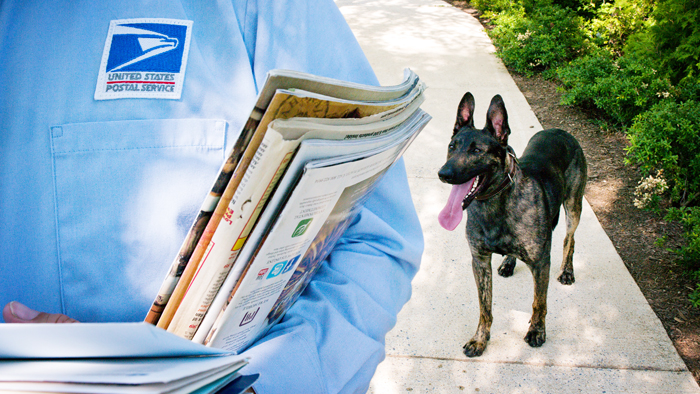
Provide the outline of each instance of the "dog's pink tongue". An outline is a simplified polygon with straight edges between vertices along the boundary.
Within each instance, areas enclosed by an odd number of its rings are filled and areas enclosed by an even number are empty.
[[[442,227],[450,231],[454,230],[458,226],[462,219],[463,215],[462,202],[471,189],[475,179],[471,179],[471,180],[463,184],[453,186],[446,205],[442,211],[438,214],[438,221]]]

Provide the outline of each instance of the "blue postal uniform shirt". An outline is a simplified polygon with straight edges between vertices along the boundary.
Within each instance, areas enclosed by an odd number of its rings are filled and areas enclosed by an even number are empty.
[[[278,67],[367,84],[378,83],[369,64],[332,0],[155,1],[145,2],[43,1],[1,0],[0,7],[0,251],[0,305],[16,299],[36,310],[63,313],[81,321],[142,321],[227,152],[249,114],[267,72]],[[285,319],[245,353],[252,358],[246,372],[263,374],[255,388],[261,393],[364,393],[378,363],[384,358],[384,335],[395,323],[397,313],[411,295],[410,282],[418,268],[423,242],[420,228],[410,197],[402,161],[390,171]]]

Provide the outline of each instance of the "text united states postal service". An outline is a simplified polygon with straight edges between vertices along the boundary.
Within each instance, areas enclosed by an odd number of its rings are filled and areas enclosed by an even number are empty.
[[[94,99],[103,100],[129,98],[180,99],[182,93],[192,30],[192,21],[183,20],[149,18],[113,20],[110,24],[101,62]]]

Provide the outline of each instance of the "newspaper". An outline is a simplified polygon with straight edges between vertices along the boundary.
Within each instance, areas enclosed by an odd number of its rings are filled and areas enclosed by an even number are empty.
[[[231,294],[248,264],[253,259],[255,252],[263,238],[267,235],[292,191],[299,178],[305,164],[309,161],[368,152],[383,146],[387,146],[396,141],[407,138],[407,134],[415,132],[415,128],[420,128],[431,118],[421,110],[414,111],[408,109],[397,120],[401,120],[411,113],[401,125],[377,136],[377,130],[382,130],[380,126],[357,133],[364,126],[356,125],[364,120],[358,120],[290,119],[277,122],[276,128],[291,128],[312,129],[320,126],[316,123],[325,123],[323,127],[349,128],[355,132],[345,131],[346,139],[341,141],[335,141],[315,139],[309,139],[302,142],[278,187],[268,204],[238,257],[239,262],[233,269],[219,290],[221,294],[212,303],[210,307],[211,312],[206,315],[193,340],[198,343],[203,343],[215,321],[222,312],[217,315],[216,311],[222,311],[228,306],[228,298],[223,294]]]
[[[198,345],[145,323],[83,323],[79,324],[0,324],[0,391],[7,392],[134,393],[205,393],[214,392],[238,377],[236,372],[247,364],[247,360],[227,352]]]
[[[317,265],[328,254],[380,178],[400,156],[430,118],[421,110],[416,116],[420,121],[412,122],[386,146],[358,154],[308,162],[298,183],[294,188],[271,229],[259,246],[254,248],[254,255],[231,295],[227,306],[216,320],[205,341],[206,345],[236,352],[243,350],[249,345],[285,312],[315,270],[307,262],[314,261]],[[328,140],[325,147],[342,145]],[[217,298],[225,299],[227,295],[221,290]],[[296,274],[297,279],[290,286],[290,279]],[[279,298],[288,287],[284,298]]]
[[[230,200],[233,194],[229,189],[229,196],[224,194],[236,169],[275,93],[279,89],[301,89],[347,100],[382,101],[394,100],[404,96],[415,84],[419,77],[411,71],[406,69],[404,81],[398,85],[385,87],[364,85],[326,78],[288,70],[272,70],[269,74],[249,118],[243,128],[220,171],[211,191],[206,197],[195,220],[190,229],[160,288],[151,308],[144,321],[154,324],[158,322],[190,260],[217,207],[222,198]],[[224,201],[222,209],[228,207],[228,201]],[[223,212],[219,210],[218,214],[222,216]]]
[[[240,252],[273,190],[284,173],[294,153],[303,140],[313,138],[348,141],[365,138],[375,138],[396,128],[408,118],[422,103],[424,86],[418,83],[408,95],[392,103],[389,110],[352,121],[348,119],[333,123],[301,121],[296,118],[284,120],[277,119],[271,123],[228,207],[222,221],[214,233],[196,274],[169,326],[169,331],[188,339],[193,338],[219,290],[235,263]],[[343,104],[355,106],[354,112],[373,112],[386,106],[359,105],[349,102]],[[323,97],[304,93],[293,97],[315,98],[312,103],[324,103]],[[234,277],[239,277],[241,270],[233,272]]]
[[[211,240],[223,217],[234,194],[241,182],[265,134],[268,124],[275,119],[283,119],[298,116],[305,116],[337,118],[366,116],[386,111],[401,105],[402,99],[417,83],[418,79],[412,71],[406,70],[404,83],[381,90],[367,86],[365,100],[355,100],[354,97],[361,96],[362,85],[352,84],[336,81],[336,85],[329,84],[325,79],[314,80],[314,76],[307,75],[308,80],[306,85],[317,90],[312,94],[297,88],[293,90],[277,89],[268,104],[260,120],[253,120],[259,117],[260,111],[254,110],[236,145],[241,145],[244,149],[220,199],[178,280],[157,322],[158,327],[170,330],[170,324],[201,263],[209,248]],[[259,101],[271,95],[266,84]],[[377,97],[387,97],[386,101],[377,101]],[[325,91],[332,92],[335,96],[325,96]],[[165,282],[172,282],[167,277]]]

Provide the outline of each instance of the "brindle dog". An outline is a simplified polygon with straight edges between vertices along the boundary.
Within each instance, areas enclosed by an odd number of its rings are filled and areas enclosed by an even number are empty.
[[[563,130],[551,129],[540,131],[531,138],[521,158],[517,159],[508,144],[510,130],[505,106],[500,94],[493,97],[487,115],[486,127],[482,130],[475,129],[473,119],[474,99],[471,93],[466,93],[460,103],[453,134],[448,150],[447,161],[439,171],[439,178],[444,182],[454,185],[447,205],[439,215],[441,225],[451,231],[461,222],[463,209],[468,211],[466,231],[472,256],[472,266],[479,294],[480,317],[476,335],[464,345],[464,352],[468,357],[480,356],[486,348],[492,322],[492,280],[491,257],[494,252],[506,256],[498,271],[501,276],[512,276],[516,258],[527,264],[534,278],[534,292],[533,313],[525,340],[530,346],[539,347],[546,341],[545,324],[546,302],[549,279],[552,232],[559,219],[560,206],[564,206],[567,227],[559,282],[566,285],[575,283],[572,259],[574,248],[574,233],[580,220],[587,170],[584,153],[575,138]]]

